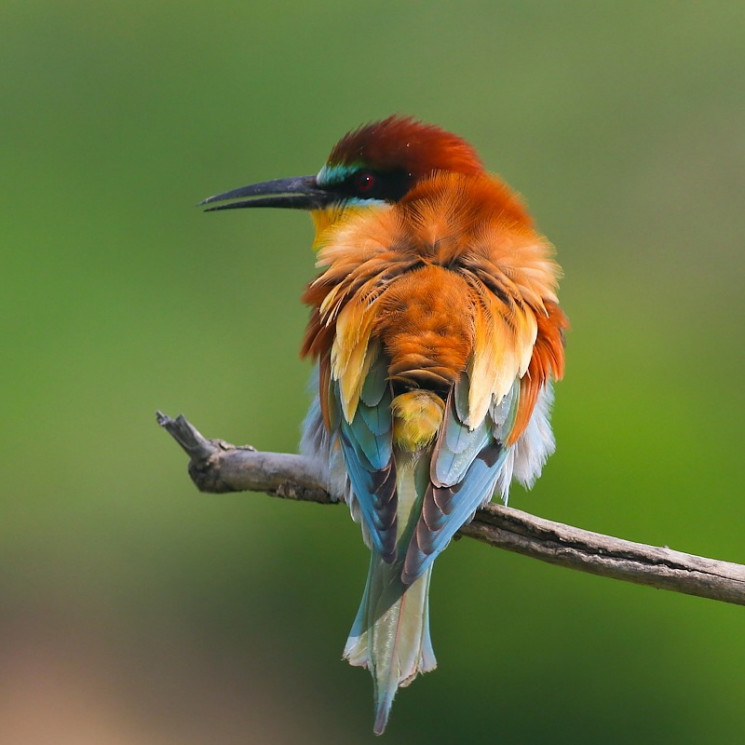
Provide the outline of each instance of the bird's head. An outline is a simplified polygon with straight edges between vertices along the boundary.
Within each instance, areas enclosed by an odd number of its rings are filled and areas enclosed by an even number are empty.
[[[417,184],[437,172],[446,171],[470,175],[484,172],[481,161],[473,148],[462,139],[435,126],[425,124],[408,117],[392,116],[381,121],[368,124],[348,133],[334,146],[326,163],[316,175],[271,180],[242,187],[207,198],[200,204],[208,206],[207,211],[255,207],[280,207],[310,210],[313,214],[318,232],[337,220],[346,209],[382,206],[400,201]]]

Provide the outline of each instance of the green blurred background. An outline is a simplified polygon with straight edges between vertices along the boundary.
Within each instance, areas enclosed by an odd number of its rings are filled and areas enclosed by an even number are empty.
[[[206,434],[271,450],[294,451],[307,400],[307,367],[296,355],[307,314],[297,298],[314,271],[307,215],[274,211],[204,215],[193,204],[209,194],[257,180],[315,172],[340,134],[363,122],[401,111],[441,125],[473,141],[489,166],[525,195],[541,229],[556,243],[565,272],[561,299],[572,320],[566,381],[558,387],[555,420],[559,448],[533,492],[513,491],[512,505],[539,515],[631,539],[743,563],[745,264],[745,5],[738,2],[291,2],[282,3],[6,0],[0,6],[0,134],[2,209],[2,518],[0,522],[0,742],[16,745],[130,745],[372,742],[372,681],[339,659],[365,581],[366,553],[346,509],[289,503],[256,495],[200,496],[187,478],[185,456],[155,424],[154,411],[183,412]],[[740,608],[575,573],[461,540],[439,561],[432,590],[433,635],[440,668],[398,695],[386,740],[391,743],[742,743],[745,738],[745,616]]]

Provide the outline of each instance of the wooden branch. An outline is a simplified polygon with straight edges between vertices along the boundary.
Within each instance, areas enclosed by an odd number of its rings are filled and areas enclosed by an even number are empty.
[[[745,605],[745,565],[696,556],[666,548],[631,542],[543,519],[515,509],[491,503],[477,512],[473,521],[458,532],[486,543],[554,564],[599,575],[716,600]],[[326,491],[321,478],[307,458],[297,455],[260,452],[249,446],[235,446],[220,440],[207,440],[182,416],[172,419],[158,411],[157,419],[189,456],[189,475],[202,492],[258,491],[285,498],[329,504],[336,502]]]

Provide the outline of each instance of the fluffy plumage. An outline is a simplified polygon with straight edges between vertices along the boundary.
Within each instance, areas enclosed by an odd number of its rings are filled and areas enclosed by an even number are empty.
[[[458,530],[497,490],[506,500],[512,476],[530,487],[555,446],[549,420],[553,381],[562,377],[564,365],[563,335],[568,324],[555,296],[559,271],[550,244],[535,230],[524,206],[503,182],[485,172],[474,150],[459,137],[413,120],[393,117],[349,133],[335,146],[323,173],[347,175],[362,167],[376,174],[403,173],[411,185],[401,199],[355,200],[350,210],[342,200],[314,213],[320,273],[302,297],[312,310],[301,353],[318,361],[318,398],[306,420],[302,449],[328,465],[329,484],[348,501],[372,552],[367,588],[344,653],[350,663],[371,668],[376,692],[376,732],[383,732],[396,689],[436,665],[429,635],[427,595],[433,562]]]

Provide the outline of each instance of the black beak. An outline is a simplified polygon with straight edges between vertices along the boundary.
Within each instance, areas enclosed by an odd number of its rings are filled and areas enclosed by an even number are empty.
[[[199,206],[220,202],[224,203],[209,207],[204,211],[210,211],[254,207],[278,207],[310,210],[319,209],[337,200],[339,196],[318,187],[315,176],[297,177],[271,180],[239,188],[210,197],[200,202]]]

